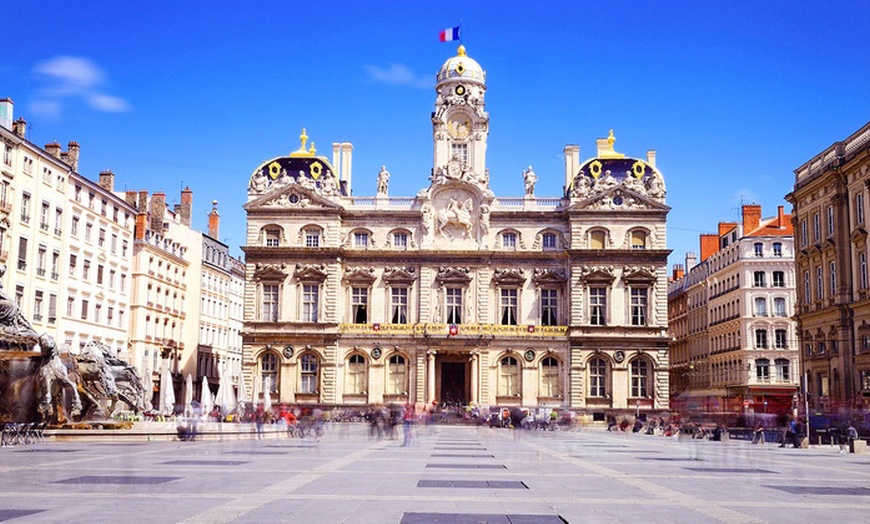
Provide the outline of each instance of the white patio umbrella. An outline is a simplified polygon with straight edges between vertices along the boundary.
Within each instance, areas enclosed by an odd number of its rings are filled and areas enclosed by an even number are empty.
[[[153,394],[153,382],[152,371],[149,369],[145,369],[142,376],[143,390],[143,408],[145,411],[149,411],[154,408],[152,402]]]
[[[207,415],[207,414],[211,412],[214,404],[211,392],[208,386],[208,381],[206,377],[202,377],[202,385],[200,397],[200,402],[202,406],[203,413]]]
[[[221,376],[219,394],[221,397],[220,405],[224,413],[230,413],[236,410],[237,405],[236,398],[232,383],[230,382],[228,373],[224,372]]]
[[[172,414],[174,410],[175,400],[175,393],[171,374],[167,365],[165,366],[161,376],[160,387],[160,412],[164,414]]]
[[[239,405],[239,411],[244,413],[245,403],[249,402],[246,389],[244,377],[240,373],[238,381],[238,386],[237,390]]]
[[[255,375],[253,383],[253,395],[252,402],[255,408],[260,402],[260,395],[261,383],[262,377]]]
[[[266,376],[263,381],[263,398],[264,408],[267,412],[271,410],[272,403],[271,398],[271,376]]]
[[[193,398],[193,382],[191,374],[187,374],[185,383],[184,394],[184,403],[185,415],[190,416],[193,412],[192,406]]]

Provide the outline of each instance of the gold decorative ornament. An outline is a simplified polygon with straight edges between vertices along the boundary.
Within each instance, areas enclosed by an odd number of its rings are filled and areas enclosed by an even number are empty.
[[[316,180],[321,176],[322,172],[322,164],[319,162],[315,162],[310,165],[310,173],[312,178]]]
[[[465,72],[465,68],[464,63],[460,62],[456,65],[455,70],[457,74],[461,75]]]
[[[461,96],[465,95],[466,91],[465,87],[462,84],[458,85],[454,88],[454,91],[456,95]]]
[[[277,161],[273,161],[268,167],[269,171],[269,175],[273,180],[277,179],[281,172],[281,166]]]
[[[645,170],[646,169],[644,163],[639,160],[634,163],[632,167],[632,171],[635,177],[639,179],[643,177]]]
[[[457,49],[457,56],[466,56],[466,48],[463,46],[465,45],[460,45]]]
[[[589,170],[591,175],[596,179],[598,179],[601,173],[602,169],[602,164],[598,160],[594,160],[589,166]]]

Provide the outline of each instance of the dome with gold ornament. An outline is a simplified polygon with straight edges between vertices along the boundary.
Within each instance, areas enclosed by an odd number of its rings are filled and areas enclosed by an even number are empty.
[[[307,144],[309,136],[303,128],[300,138],[301,145],[299,149],[285,156],[278,157],[265,161],[256,168],[250,178],[248,192],[254,194],[268,193],[274,186],[281,186],[289,184],[298,184],[328,195],[346,195],[346,183],[339,180],[330,162],[326,157],[317,155],[314,143]]]
[[[452,81],[460,82],[475,83],[485,86],[486,73],[477,61],[468,56],[464,45],[459,45],[456,56],[449,58],[441,67],[437,75],[437,83]]]

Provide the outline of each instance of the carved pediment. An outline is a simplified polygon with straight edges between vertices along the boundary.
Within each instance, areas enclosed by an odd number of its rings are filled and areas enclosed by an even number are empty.
[[[583,266],[580,271],[579,281],[584,284],[593,283],[603,283],[610,284],[615,280],[614,267],[612,266]]]
[[[326,268],[326,264],[297,264],[295,268],[295,276],[299,281],[322,282],[327,278]]]
[[[451,284],[467,285],[471,281],[470,268],[466,267],[443,266],[438,269],[435,281],[441,286]]]
[[[376,280],[374,267],[346,267],[344,279],[346,282],[360,284],[371,285]]]
[[[665,210],[670,209],[665,205],[657,202],[653,199],[646,195],[632,190],[622,186],[619,186],[593,195],[577,204],[582,208],[599,210]]]
[[[316,188],[308,187],[304,184],[296,183],[293,178],[281,178],[288,181],[280,185],[273,185],[268,192],[244,204],[243,208],[247,211],[262,209],[284,208],[288,209],[303,208],[317,208],[340,209],[338,204],[318,194]]]
[[[657,279],[655,266],[625,266],[623,269],[623,275],[622,277],[624,281],[634,283],[654,283]]]
[[[412,267],[386,267],[384,271],[383,279],[386,283],[391,285],[398,284],[412,284],[416,279],[416,269]]]
[[[493,282],[501,286],[520,286],[525,283],[526,278],[525,278],[523,270],[519,268],[496,268],[494,271]]]
[[[867,230],[862,227],[858,227],[853,230],[850,237],[853,242],[857,243],[861,241],[866,241],[867,235]]]
[[[254,281],[267,281],[284,280],[287,276],[286,263],[274,264],[256,263],[253,275]]]
[[[567,276],[565,270],[561,268],[534,268],[532,281],[538,286],[549,285],[564,284],[567,280]]]
[[[870,331],[870,324],[867,323],[866,320],[862,320],[860,325],[857,327],[858,331],[865,332]]]

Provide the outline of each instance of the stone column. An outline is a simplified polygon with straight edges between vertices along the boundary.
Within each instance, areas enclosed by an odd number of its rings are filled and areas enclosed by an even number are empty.
[[[428,375],[427,380],[427,401],[430,405],[435,399],[435,360],[437,352],[434,350],[430,350],[426,352],[428,356],[427,371]]]

